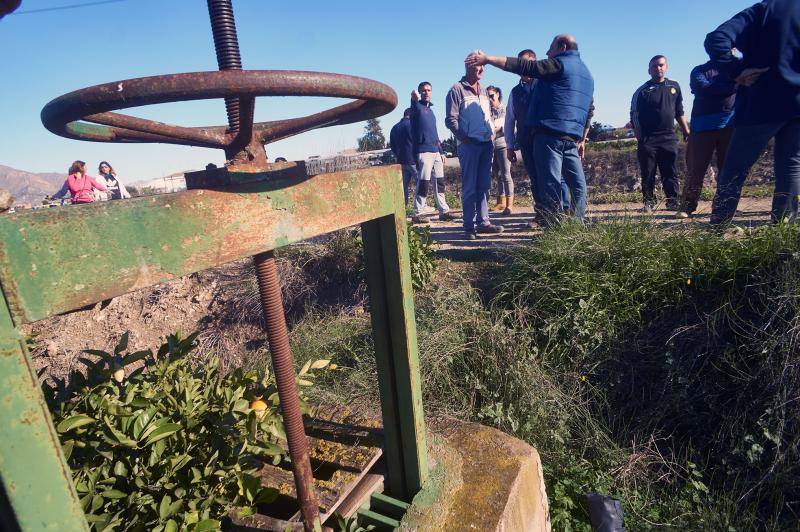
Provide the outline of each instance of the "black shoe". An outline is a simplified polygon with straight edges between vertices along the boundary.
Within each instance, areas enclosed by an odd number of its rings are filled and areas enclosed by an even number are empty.
[[[464,236],[465,240],[477,240],[477,236],[475,232],[468,232],[470,231],[466,232],[465,231]]]
[[[679,210],[680,206],[680,203],[678,199],[674,198],[668,198],[665,203],[665,210],[671,210],[675,211]]]
[[[476,232],[484,234],[492,234],[501,233],[504,231],[504,227],[501,225],[496,225],[489,224],[476,227]]]
[[[442,221],[451,221],[456,220],[459,218],[457,216],[447,211],[447,212],[439,214],[439,220]]]
[[[427,224],[431,221],[427,218],[422,217],[417,215],[411,217],[411,220],[413,224],[418,224],[416,225],[423,224]]]

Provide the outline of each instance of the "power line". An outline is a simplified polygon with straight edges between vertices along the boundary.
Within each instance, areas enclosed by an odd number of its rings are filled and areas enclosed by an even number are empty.
[[[106,4],[122,2],[127,0],[98,0],[100,1],[89,2],[78,4],[73,4],[64,6],[45,8],[22,11],[16,11],[9,14],[10,15],[16,15],[37,13],[69,9],[85,7]]]

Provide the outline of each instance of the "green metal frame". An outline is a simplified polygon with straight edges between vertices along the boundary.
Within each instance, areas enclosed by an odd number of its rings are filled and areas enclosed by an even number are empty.
[[[87,526],[52,422],[18,326],[152,285],[361,223],[384,428],[388,494],[409,501],[427,478],[427,457],[405,212],[399,167],[392,166],[326,174],[304,179],[272,179],[232,185],[219,190],[191,190],[179,193],[0,216],[0,286],[5,301],[0,306],[0,443],[0,525],[28,530],[85,530]]]

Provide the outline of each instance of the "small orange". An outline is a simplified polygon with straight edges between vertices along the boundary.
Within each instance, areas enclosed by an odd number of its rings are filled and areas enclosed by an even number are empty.
[[[250,403],[251,409],[261,413],[268,409],[268,404],[259,398],[257,398]]]

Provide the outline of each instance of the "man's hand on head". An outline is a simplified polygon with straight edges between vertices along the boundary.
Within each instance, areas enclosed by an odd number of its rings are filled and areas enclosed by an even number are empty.
[[[471,53],[466,57],[464,61],[466,66],[468,67],[487,64],[488,60],[488,56],[481,50],[476,50]]]

